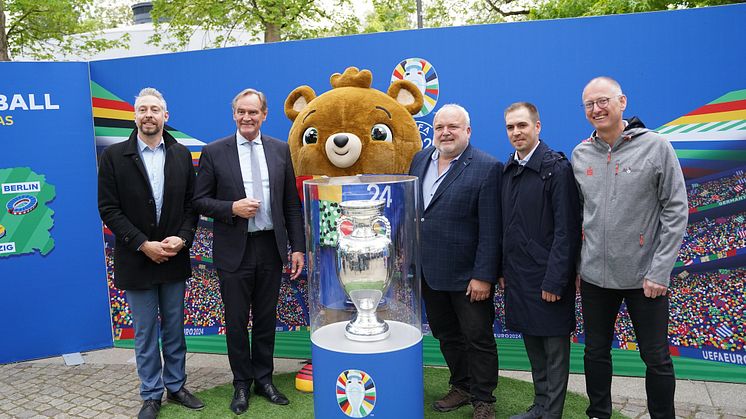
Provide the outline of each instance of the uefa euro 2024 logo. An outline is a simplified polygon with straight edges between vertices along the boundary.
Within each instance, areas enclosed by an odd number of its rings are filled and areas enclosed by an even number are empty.
[[[376,390],[374,381],[366,372],[354,369],[350,369],[342,372],[338,377],[336,384],[336,395],[339,406],[343,413],[349,417],[356,418],[362,418],[367,416],[373,411],[376,401]]]

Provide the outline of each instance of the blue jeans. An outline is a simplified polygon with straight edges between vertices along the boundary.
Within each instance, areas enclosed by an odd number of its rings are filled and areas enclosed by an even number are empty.
[[[186,346],[184,334],[184,302],[185,280],[157,285],[147,290],[126,290],[126,296],[131,310],[135,332],[135,350],[138,374],[141,382],[140,392],[142,400],[161,399],[165,388],[172,392],[180,391],[186,380],[185,364]],[[163,368],[161,364],[161,354],[159,348],[159,327],[163,349]],[[160,325],[157,319],[160,311]]]
[[[610,418],[612,410],[611,397],[612,368],[611,351],[615,322],[622,300],[626,301],[629,314],[633,324],[642,360],[646,366],[645,383],[649,415],[652,419],[665,418],[670,419],[675,417],[674,405],[675,381],[674,369],[670,354],[667,337],[669,313],[669,301],[668,296],[653,298],[644,297],[643,289],[618,290],[602,288],[583,281],[581,287],[581,293],[585,331],[585,343],[584,364],[587,394],[591,402],[586,412],[589,417]]]

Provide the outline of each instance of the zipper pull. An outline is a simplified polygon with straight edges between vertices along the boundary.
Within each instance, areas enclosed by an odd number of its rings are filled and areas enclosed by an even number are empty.
[[[615,176],[618,175],[619,171],[619,164],[617,161],[615,169]]]
[[[641,248],[644,244],[644,237],[642,233],[640,233],[639,240],[639,244]]]

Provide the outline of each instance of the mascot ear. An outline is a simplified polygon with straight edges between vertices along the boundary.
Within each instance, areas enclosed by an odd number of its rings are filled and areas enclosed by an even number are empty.
[[[417,114],[421,109],[424,103],[423,95],[415,84],[407,80],[397,80],[390,85],[388,91],[388,95],[398,102],[400,104],[405,107],[410,114],[413,115]]]
[[[304,85],[293,90],[286,99],[284,107],[286,116],[293,122],[298,115],[316,96],[314,91],[311,87]]]

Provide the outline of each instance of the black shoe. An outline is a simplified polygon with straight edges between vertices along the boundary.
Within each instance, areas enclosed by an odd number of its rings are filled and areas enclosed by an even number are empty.
[[[144,400],[141,408],[138,414],[138,419],[153,419],[157,418],[161,405],[161,401],[152,399],[150,400]]]
[[[244,413],[248,409],[249,401],[249,389],[246,387],[239,387],[235,389],[233,398],[230,405],[230,410],[237,415]]]
[[[513,415],[508,419],[541,419],[544,415],[544,411],[542,407],[535,404],[530,406],[526,412],[518,415]]]
[[[183,386],[180,390],[174,393],[167,391],[167,400],[175,403],[180,404],[187,408],[195,410],[200,410],[204,408],[204,403],[200,399],[193,395]]]
[[[255,384],[255,393],[268,399],[271,403],[279,405],[286,405],[290,403],[286,396],[277,389],[272,383],[263,385]]]

